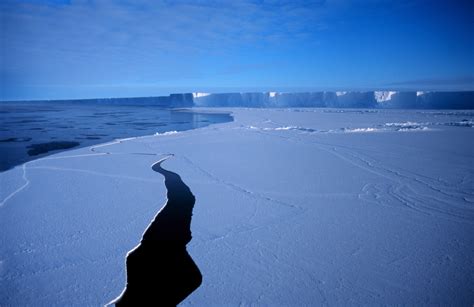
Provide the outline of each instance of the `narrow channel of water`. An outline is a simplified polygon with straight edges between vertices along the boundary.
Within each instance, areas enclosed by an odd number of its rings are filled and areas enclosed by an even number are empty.
[[[179,175],[161,167],[161,164],[166,158],[155,163],[151,168],[165,177],[165,185],[167,189],[167,202],[144,233],[143,237],[139,245],[127,255],[126,265],[127,269],[127,283],[125,291],[114,303],[118,306],[137,306],[141,305],[160,306],[175,306],[200,286],[202,281],[202,275],[186,249],[186,245],[190,242],[192,237],[190,228],[193,208],[195,203],[195,198],[188,186],[182,181]]]

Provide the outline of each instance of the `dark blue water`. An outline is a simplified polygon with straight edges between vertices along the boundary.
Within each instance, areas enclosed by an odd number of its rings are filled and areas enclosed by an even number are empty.
[[[165,184],[167,191],[167,201],[165,205],[159,212],[144,234],[140,244],[127,255],[126,263],[127,269],[127,284],[125,290],[119,298],[114,301],[116,306],[140,306],[146,301],[146,305],[155,306],[176,306],[201,285],[202,277],[200,270],[187,251],[186,246],[192,239],[191,226],[192,213],[195,202],[195,198],[190,189],[177,174],[161,167],[163,160],[153,164],[152,169],[165,177]]]
[[[50,102],[0,102],[0,171],[4,171],[31,160],[64,150],[92,145],[107,142],[119,138],[147,135],[172,131],[183,131],[207,126],[214,123],[220,123],[232,121],[232,117],[228,114],[202,113],[180,110],[167,109],[151,105],[128,105],[97,103],[90,103],[86,104],[48,101]]]

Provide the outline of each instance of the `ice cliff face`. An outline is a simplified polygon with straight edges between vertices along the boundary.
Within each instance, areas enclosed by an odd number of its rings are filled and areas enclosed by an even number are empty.
[[[130,105],[143,105],[178,108],[183,107],[243,107],[266,108],[305,107],[359,108],[388,108],[421,109],[474,109],[474,91],[449,92],[401,91],[323,91],[319,92],[303,92],[299,93],[271,92],[225,93],[204,93],[200,92],[173,94],[168,96],[127,98],[109,98],[55,101],[67,103],[94,103]]]
[[[391,100],[392,96],[398,92],[395,91],[375,91],[374,94],[376,101],[380,103],[380,102],[384,102],[390,100]]]
[[[432,92],[410,91],[373,91],[359,92],[355,91],[333,92],[325,91],[323,92],[289,93],[269,92],[241,93],[192,93],[194,106],[203,107],[256,107],[260,108],[271,107],[324,107],[347,108],[404,108],[427,109],[474,109],[474,91],[456,92]]]
[[[178,94],[171,94],[168,96],[142,97],[120,98],[104,98],[88,99],[66,100],[57,100],[54,102],[65,103],[76,103],[80,104],[95,103],[105,104],[132,105],[156,106],[165,107],[194,107],[193,94],[189,93],[180,93]]]

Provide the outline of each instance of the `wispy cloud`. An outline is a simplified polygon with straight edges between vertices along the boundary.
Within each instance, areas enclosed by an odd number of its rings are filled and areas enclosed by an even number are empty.
[[[6,64],[1,67],[2,78],[12,84],[20,84],[105,83],[120,76],[121,82],[132,83],[159,81],[171,78],[198,78],[204,73],[200,65],[200,55],[220,57],[237,50],[253,48],[273,48],[305,39],[317,29],[324,28],[322,16],[326,8],[325,1],[306,1],[304,6],[294,1],[255,1],[247,0],[225,1],[188,1],[184,0],[170,1],[166,0],[150,1],[105,1],[5,1],[0,4],[2,24],[2,56]]]
[[[258,4],[254,1],[245,0],[231,1],[140,1],[73,1],[69,4],[52,4],[24,3],[18,4],[6,3],[2,4],[2,18],[6,27],[4,31],[4,39],[10,47],[44,49],[54,48],[64,52],[83,51],[86,55],[99,52],[104,47],[108,52],[122,48],[144,49],[148,51],[196,52],[213,50],[217,47],[227,48],[244,43],[252,44],[271,43],[275,41],[274,37],[278,37],[280,41],[296,39],[300,35],[313,33],[315,27],[322,27],[321,13],[326,5],[318,2],[302,7],[293,1],[265,1]]]

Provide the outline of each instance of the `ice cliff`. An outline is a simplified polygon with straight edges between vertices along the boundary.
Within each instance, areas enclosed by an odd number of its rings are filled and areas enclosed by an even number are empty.
[[[83,104],[92,103],[109,104],[132,105],[136,105],[170,107],[192,107],[194,106],[192,93],[179,93],[177,94],[171,94],[168,96],[142,97],[120,98],[102,98],[88,99],[66,100],[55,100],[55,102],[66,103],[79,103]]]
[[[61,100],[55,102],[74,103],[93,103],[154,106],[178,108],[183,107],[243,107],[266,108],[305,107],[359,108],[392,108],[415,109],[474,109],[474,91],[442,92],[407,91],[321,91],[319,92],[254,92],[232,93],[204,93],[200,92],[171,94],[167,96],[126,98],[107,98],[72,100]]]
[[[474,91],[454,92],[387,91],[371,91],[359,92],[355,91],[339,92],[324,91],[324,92],[287,93],[273,92],[237,93],[193,93],[193,100],[194,106],[203,107],[257,107],[261,108],[270,107],[325,107],[348,108],[403,108],[426,109],[470,109],[474,108]]]

